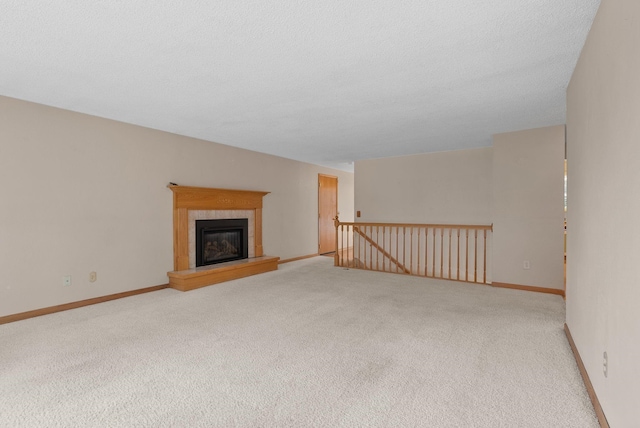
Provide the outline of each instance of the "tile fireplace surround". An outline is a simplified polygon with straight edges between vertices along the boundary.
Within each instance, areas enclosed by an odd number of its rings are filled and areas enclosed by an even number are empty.
[[[217,283],[277,269],[278,257],[263,256],[262,243],[262,199],[268,192],[193,187],[169,185],[173,193],[174,271],[168,272],[170,287],[185,291]],[[228,218],[247,218],[249,222],[249,258],[195,268],[195,220],[204,219],[225,219]]]

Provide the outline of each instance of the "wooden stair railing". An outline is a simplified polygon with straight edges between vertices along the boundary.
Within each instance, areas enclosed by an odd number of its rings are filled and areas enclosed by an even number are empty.
[[[335,220],[337,249],[333,265],[338,266],[397,273],[485,284],[489,282],[487,262],[490,249],[493,225],[426,224],[342,222],[336,216]]]
[[[360,229],[358,226],[353,226],[353,231],[363,238],[376,249],[382,253],[384,257],[385,257],[399,269],[403,271],[404,273],[409,274],[412,272],[408,269],[401,263],[385,250],[381,247],[364,233]]]

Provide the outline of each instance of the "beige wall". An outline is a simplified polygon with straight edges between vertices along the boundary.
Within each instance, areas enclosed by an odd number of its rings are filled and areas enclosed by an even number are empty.
[[[491,216],[492,148],[486,148],[379,159],[355,161],[355,209],[361,211],[363,217],[355,220],[366,221],[425,223],[491,224]]]
[[[361,221],[428,223],[495,224],[488,254],[490,281],[558,289],[564,289],[563,248],[564,205],[563,200],[564,168],[564,126],[550,127],[504,134],[494,136],[494,147],[391,158],[359,161],[355,162],[355,209],[362,211]],[[530,261],[530,270],[523,269],[524,260]]]
[[[564,166],[565,132],[564,125],[495,135],[493,143],[493,222],[494,226],[493,245],[493,281],[513,284],[560,289],[564,289]],[[525,260],[529,262],[530,269],[523,269]]]
[[[567,130],[568,191],[567,282],[567,322],[609,423],[613,427],[637,427],[640,420],[640,287],[640,145],[640,2],[636,0],[603,0],[590,32],[568,89]],[[603,374],[602,363],[604,350],[609,354],[609,373],[606,379]]]
[[[3,188],[0,210],[0,316],[131,290],[167,283],[166,272],[172,270],[172,192],[165,187],[170,181],[185,185],[271,191],[264,199],[263,239],[266,254],[287,258],[317,253],[317,173],[339,176],[339,209],[344,220],[353,218],[353,174],[235,148],[4,97],[0,97],[0,178]],[[62,287],[63,275],[72,275],[73,281],[71,287]],[[98,272],[98,281],[90,284],[87,277],[92,270]]]

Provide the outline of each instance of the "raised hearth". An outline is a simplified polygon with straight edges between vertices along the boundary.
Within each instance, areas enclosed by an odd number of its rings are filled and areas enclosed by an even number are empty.
[[[244,259],[191,269],[185,271],[173,272],[168,273],[170,280],[170,286],[175,289],[182,291],[187,291],[231,280],[253,275],[270,271],[277,270],[279,257],[262,256],[250,259]]]
[[[186,186],[168,185],[174,196],[173,212],[174,224],[174,271],[168,273],[170,287],[183,291],[188,290],[277,269],[279,257],[263,256],[262,241],[262,199],[268,192],[191,187]],[[207,266],[196,267],[195,241],[189,239],[189,231],[196,229],[194,215],[189,215],[197,212],[210,211],[223,216],[230,215],[239,210],[250,213],[247,220],[251,222],[242,237],[244,246],[243,255],[246,259],[221,262]],[[237,243],[225,236],[216,241],[210,240],[208,255],[222,253],[233,253]],[[215,251],[223,246],[225,251]]]

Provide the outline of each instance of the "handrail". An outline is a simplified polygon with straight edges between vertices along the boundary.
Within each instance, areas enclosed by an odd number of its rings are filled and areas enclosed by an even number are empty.
[[[334,217],[334,224],[336,220],[340,225],[361,226],[381,226],[404,227],[421,227],[453,229],[466,229],[489,230],[493,231],[493,224],[487,225],[473,225],[451,224],[437,224],[407,223],[373,222],[343,222],[339,221],[338,217]]]
[[[492,237],[493,225],[435,224],[365,222],[340,222],[339,218],[335,217],[337,251],[335,255],[334,264],[338,266],[422,276],[436,278],[478,283],[488,283],[487,261]]]

